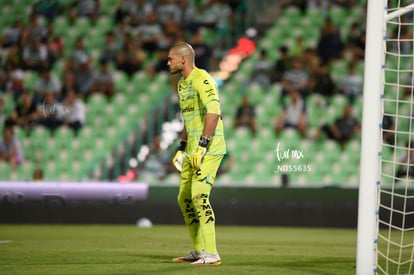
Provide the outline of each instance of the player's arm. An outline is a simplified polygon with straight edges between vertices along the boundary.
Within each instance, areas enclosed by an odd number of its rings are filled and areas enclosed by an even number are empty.
[[[205,117],[205,125],[202,136],[203,136],[209,139],[213,136],[217,126],[220,116],[219,114],[211,113],[207,113]]]
[[[207,151],[207,149],[210,144],[211,139],[214,135],[218,122],[220,118],[220,105],[218,93],[217,86],[215,82],[212,78],[208,78],[203,80],[202,79],[202,83],[198,83],[196,89],[199,93],[200,99],[203,105],[206,109],[206,112],[204,124],[204,128],[197,147],[196,151],[191,154],[190,159],[191,163],[194,168],[198,170],[200,168],[202,160]]]

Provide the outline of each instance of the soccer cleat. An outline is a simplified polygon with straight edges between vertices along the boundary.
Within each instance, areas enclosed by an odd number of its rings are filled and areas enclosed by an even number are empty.
[[[198,265],[219,265],[222,263],[221,260],[220,256],[217,254],[211,254],[205,253],[201,258],[197,260],[192,262],[191,264]]]
[[[186,255],[181,257],[173,258],[173,262],[181,263],[182,262],[193,262],[198,260],[202,258],[204,255],[205,254],[203,250],[202,252],[191,251]]]

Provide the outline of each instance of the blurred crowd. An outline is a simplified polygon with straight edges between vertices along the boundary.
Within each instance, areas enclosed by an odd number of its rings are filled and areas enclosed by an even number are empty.
[[[23,153],[13,130],[16,126],[22,129],[29,135],[34,127],[43,126],[53,132],[61,126],[69,127],[77,134],[87,122],[87,100],[95,93],[103,94],[110,101],[117,92],[115,74],[122,73],[130,80],[140,71],[145,71],[149,77],[154,77],[160,72],[167,70],[167,57],[170,46],[178,41],[185,40],[193,45],[196,55],[196,66],[211,71],[217,70],[218,51],[228,37],[237,38],[235,12],[243,14],[246,10],[248,0],[208,0],[202,1],[180,0],[119,0],[108,10],[106,0],[38,0],[31,6],[29,18],[15,17],[13,22],[3,28],[3,34],[0,39],[0,121],[5,129],[0,144],[0,160],[6,160],[14,167],[23,161]],[[322,135],[338,142],[342,148],[360,129],[360,121],[355,115],[356,103],[361,96],[363,80],[356,67],[364,60],[365,38],[365,18],[359,18],[352,23],[345,37],[340,27],[327,13],[332,6],[351,11],[359,1],[342,0],[326,1],[298,0],[288,2],[285,7],[296,6],[305,14],[308,9],[320,9],[325,16],[323,25],[319,31],[319,39],[315,47],[308,47],[299,34],[293,43],[287,43],[279,48],[266,50],[259,47],[258,59],[241,95],[241,103],[234,112],[234,128],[247,127],[254,137],[258,131],[256,123],[256,106],[249,101],[249,84],[257,83],[267,92],[274,83],[281,86],[280,102],[274,104],[283,110],[273,121],[275,135],[280,135],[287,127],[297,130],[301,137],[317,140]],[[309,133],[308,96],[316,94],[321,96],[320,109],[329,106],[335,95],[341,94],[348,100],[341,115],[333,123],[319,125],[315,132]],[[337,79],[332,76],[332,66],[339,60],[346,60],[347,71]],[[3,94],[8,94],[14,101],[14,109],[6,115]],[[72,31],[80,26],[88,26],[88,31],[84,31],[73,37]],[[278,51],[277,60],[269,58],[269,50]],[[388,123],[393,128],[393,120]]]
[[[177,41],[186,40],[193,44],[196,54],[197,66],[210,70],[215,66],[215,51],[221,44],[222,40],[235,35],[235,11],[242,12],[246,7],[246,0],[210,0],[202,1],[180,0],[122,0],[109,2],[101,0],[38,0],[30,8],[30,16],[13,16],[13,21],[4,27],[0,41],[0,122],[3,128],[3,137],[0,144],[0,159],[15,164],[21,163],[23,156],[19,143],[13,131],[19,126],[29,136],[34,127],[42,126],[54,133],[59,127],[66,126],[72,128],[76,135],[86,122],[87,114],[86,109],[88,98],[95,93],[101,93],[110,100],[117,93],[116,88],[115,72],[121,72],[131,80],[137,72],[144,70],[153,78],[160,71],[167,70],[166,61],[169,47]],[[13,110],[6,113],[5,94],[13,99]],[[83,26],[88,26],[88,30],[78,31]],[[215,34],[206,38],[206,32]],[[73,32],[80,33],[73,38]],[[99,36],[92,36],[96,31]],[[95,40],[101,41],[98,45]]]
[[[341,31],[341,26],[335,24],[333,19],[326,15],[322,27],[319,31],[319,39],[314,47],[306,46],[302,37],[298,35],[290,46],[284,44],[278,49],[278,56],[275,62],[270,60],[267,50],[261,49],[255,67],[246,84],[241,104],[236,111],[234,127],[247,126],[253,135],[257,133],[256,118],[256,106],[248,101],[249,88],[252,83],[260,85],[266,93],[273,84],[279,84],[281,88],[280,102],[276,104],[282,108],[279,116],[274,120],[274,130],[276,135],[280,135],[286,128],[294,128],[302,138],[317,140],[323,135],[338,142],[342,149],[348,141],[352,139],[360,131],[360,122],[356,115],[356,101],[362,96],[363,80],[361,73],[357,71],[357,66],[362,64],[364,58],[365,42],[365,26],[358,22],[365,22],[364,18],[357,19],[352,24],[346,36]],[[340,117],[330,124],[321,124],[318,129],[309,133],[309,116],[308,103],[311,95],[319,95],[318,108],[327,108],[337,94],[346,98],[347,102]],[[356,5],[356,1],[291,1],[285,8],[295,6],[301,9],[304,15],[310,9],[320,9],[322,14],[327,14],[327,8],[341,8],[349,11]],[[344,61],[347,67],[346,72],[335,79],[332,75],[333,67],[337,61]]]

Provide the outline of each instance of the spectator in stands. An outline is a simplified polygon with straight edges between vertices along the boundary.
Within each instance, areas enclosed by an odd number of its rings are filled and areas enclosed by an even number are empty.
[[[0,66],[0,98],[3,92],[6,91],[6,86],[9,79],[9,74],[6,70],[5,66]]]
[[[79,61],[80,63],[77,65],[75,70],[73,70],[74,80],[74,87],[77,92],[83,97],[87,97],[90,93],[93,86],[94,80],[94,72],[91,68],[90,61],[89,57],[85,55],[85,56],[81,57]]]
[[[326,65],[321,65],[313,75],[311,76],[310,85],[311,94],[319,94],[323,96],[324,98],[328,97],[332,97],[336,92],[336,85],[332,78],[332,77],[330,73],[327,69]]]
[[[112,62],[115,62],[117,56],[120,50],[122,43],[121,41],[115,39],[115,35],[113,31],[107,31],[105,34],[104,43],[103,41],[102,49],[100,53],[100,61],[105,60]]]
[[[282,80],[282,96],[281,98],[283,101],[286,94],[291,94],[295,92],[299,92],[299,93],[305,100],[308,95],[309,91],[309,76],[307,71],[303,69],[303,65],[300,59],[296,57],[292,61],[291,68],[286,71],[283,75]]]
[[[395,123],[393,117],[389,115],[385,114],[384,114],[382,122],[382,131],[383,142],[390,145],[394,145],[395,143]]]
[[[352,22],[349,32],[347,36],[347,46],[350,47],[355,46],[359,43],[360,33],[361,33],[359,29],[360,24],[359,24],[356,22]]]
[[[289,99],[287,103],[284,100],[283,105],[283,110],[280,116],[278,117],[275,128],[276,130],[276,134],[280,134],[284,128],[294,128],[298,130],[302,138],[305,138],[307,133],[307,111],[304,99],[303,99],[298,90],[293,90],[289,95]]]
[[[316,139],[323,133],[330,139],[336,140],[340,145],[342,150],[344,149],[347,142],[352,139],[357,132],[359,132],[361,127],[359,121],[353,116],[352,111],[352,105],[346,105],[344,108],[342,117],[336,119],[332,125],[325,124],[317,130],[313,138]]]
[[[242,127],[246,127],[250,130],[253,135],[255,135],[257,130],[256,123],[256,117],[255,108],[249,101],[248,96],[244,95],[242,98],[242,102],[240,106],[238,106],[236,111],[234,124],[234,128]]]
[[[0,142],[0,161],[4,161],[8,163],[13,171],[15,171],[18,165],[22,164],[24,159],[23,158],[23,152],[21,148],[19,140],[15,137],[13,127],[5,127],[4,130],[3,134],[3,138]]]
[[[35,14],[39,16],[44,16],[49,22],[53,22],[56,17],[57,16],[62,12],[63,8],[59,0],[39,0],[34,4],[32,9],[34,13]]]
[[[156,9],[157,16],[159,21],[162,25],[166,25],[166,23],[172,19],[172,22],[179,23],[181,14],[180,8],[176,2],[177,1],[165,0],[161,0]]]
[[[1,38],[1,43],[3,48],[7,48],[11,46],[12,45],[20,45],[21,40],[24,28],[23,21],[20,19],[16,19],[11,27],[5,27],[3,33],[2,40]]]
[[[191,5],[189,0],[179,0],[178,3],[178,5],[180,9],[180,24],[183,29],[189,29],[191,32],[191,29],[189,28],[194,20],[195,14],[195,9],[194,5]]]
[[[137,18],[141,18],[145,17],[148,13],[153,11],[153,8],[152,3],[149,2],[144,0],[119,0],[114,15],[114,21],[117,25],[120,22],[125,21],[126,18],[131,15],[137,17]]]
[[[259,54],[259,59],[256,63],[251,76],[249,80],[249,84],[253,83],[257,83],[266,91],[268,90],[271,84],[271,64],[268,58],[268,56],[267,51],[262,49]]]
[[[61,94],[62,98],[65,98],[68,92],[74,90],[75,90],[75,82],[74,75],[72,71],[65,71],[67,72],[63,72],[63,79],[62,86],[60,94]],[[77,90],[76,92],[78,93]]]
[[[396,180],[409,177],[410,178],[414,177],[414,144],[411,142],[406,142],[406,151],[399,161],[399,163],[397,171],[395,177],[397,178]]]
[[[192,45],[195,52],[195,58],[196,66],[199,68],[206,69],[204,70],[211,71],[212,69],[214,64],[215,64],[213,56],[213,48],[208,44],[203,41],[203,37],[199,28],[191,33],[191,38],[190,40]],[[171,46],[169,44],[168,48]]]
[[[36,168],[33,172],[32,176],[32,180],[35,182],[38,182],[43,181],[44,175],[43,170],[40,168]]]
[[[22,34],[22,46],[26,45],[32,41],[41,41],[42,38],[45,37],[47,31],[45,27],[39,24],[38,16],[36,14],[32,13],[29,18],[28,26],[25,27]]]
[[[125,19],[129,14],[131,10],[132,5],[134,2],[134,0],[119,0],[116,8],[114,14],[114,23],[117,24],[120,22],[124,21]]]
[[[130,30],[128,25],[127,22],[129,20],[125,19],[123,21],[119,21],[114,27],[111,31],[113,32],[115,41],[118,41],[120,49],[124,46],[125,35],[130,34]]]
[[[355,22],[351,24],[351,28],[347,37],[347,48],[350,52],[352,55],[351,59],[353,62],[364,59],[365,49],[365,31],[361,31],[359,28],[359,23]]]
[[[101,60],[100,63],[100,68],[95,74],[93,78],[93,82],[91,90],[91,93],[101,93],[110,98],[114,95],[115,91],[115,82],[113,74],[109,69],[108,66],[108,61],[106,60]]]
[[[274,66],[273,73],[272,81],[275,82],[281,82],[283,76],[286,71],[290,68],[291,62],[289,55],[289,49],[285,46],[281,46],[279,49],[279,56]]]
[[[356,70],[356,64],[352,62],[348,65],[348,74],[344,75],[340,80],[338,86],[340,92],[344,94],[348,98],[350,103],[353,104],[358,96],[360,96],[362,92],[363,85],[363,81],[362,76],[357,73]]]
[[[36,81],[34,87],[35,93],[34,98],[35,104],[40,103],[43,99],[46,93],[52,93],[57,98],[55,99],[60,99],[61,94],[61,83],[59,78],[54,74],[52,72],[50,67],[44,67],[40,72],[40,76]]]
[[[70,21],[74,22],[78,17],[85,17],[90,19],[91,23],[95,23],[96,22],[99,15],[100,4],[100,0],[73,0],[69,8],[68,12]]]
[[[41,43],[40,37],[34,37],[33,39],[29,40],[27,45],[24,46],[22,56],[23,68],[27,70],[33,70],[38,71],[42,68],[49,65],[48,63],[49,59],[48,50],[45,45]]]
[[[68,91],[66,98],[63,102],[63,111],[59,113],[59,117],[61,124],[70,127],[74,132],[76,136],[79,131],[85,123],[86,119],[86,108],[84,102],[80,99],[78,97],[75,91]]]
[[[142,48],[147,52],[151,54],[155,53],[155,52],[158,47],[160,42],[163,37],[162,25],[159,23],[158,18],[155,12],[153,12],[146,16],[143,23],[141,23],[138,27],[139,38],[142,43]]]
[[[10,115],[6,120],[6,126],[12,126],[16,125],[24,129],[28,134],[34,126],[38,116],[37,111],[37,107],[34,103],[31,96],[29,92],[25,91],[21,94],[19,101]]]
[[[20,95],[22,94],[25,89],[24,82],[24,74],[23,70],[19,69],[18,69],[11,71],[11,76],[7,82],[6,85],[6,91],[10,92],[13,96],[15,103],[19,100]]]
[[[159,46],[165,47],[164,46],[164,41],[166,36],[171,36],[179,38],[182,38],[182,40],[186,40],[184,38],[184,33],[179,23],[179,22],[174,21],[173,17],[172,16],[168,18],[162,26],[163,30],[163,34],[162,37],[159,42]]]
[[[142,48],[140,44],[135,44],[131,36],[127,34],[125,35],[125,39],[122,50],[117,54],[116,59],[116,68],[125,72],[131,78],[133,74],[142,69],[142,66],[145,60],[145,52]]]
[[[79,67],[84,67],[86,64],[89,68],[92,65],[93,61],[91,57],[91,55],[85,44],[84,38],[83,36],[79,36],[76,40],[73,48],[69,58],[66,61],[65,67],[65,71],[70,70],[74,71],[75,70],[79,69]],[[86,62],[87,64],[84,63]]]
[[[228,0],[227,2],[231,9],[231,13],[229,18],[231,29],[232,34],[235,35],[237,30],[239,26],[235,26],[238,24],[244,25],[245,24],[247,7],[247,0]]]
[[[227,3],[227,1],[223,0],[210,0],[206,1],[204,5],[200,6],[197,12],[196,19],[198,15],[198,20],[196,23],[195,28],[203,27],[213,29],[219,33],[224,31],[230,27],[230,20],[232,12],[231,7]]]
[[[344,44],[342,40],[340,32],[338,28],[329,17],[327,17],[321,31],[320,37],[317,48],[318,55],[321,59],[322,64],[329,64],[333,61],[341,57],[342,53],[344,49]]]
[[[323,64],[322,65],[320,59],[317,54],[315,49],[311,48],[305,48],[303,52],[299,58],[301,59],[304,69],[309,73],[307,74],[312,75],[318,72],[320,67],[323,66],[327,66]]]
[[[169,50],[173,45],[176,41],[176,37],[171,35],[167,35],[165,38],[165,45],[161,46],[157,49],[155,62],[152,62],[148,64],[147,69],[148,74],[152,80],[153,79],[154,79],[157,73],[164,72],[169,72],[167,64],[168,60],[168,54]],[[174,90],[175,86],[173,86]]]
[[[56,61],[62,57],[64,48],[64,42],[62,38],[55,33],[54,24],[50,21],[47,26],[47,32],[45,36],[42,40],[43,44],[46,45],[48,52],[48,56],[49,60],[48,62],[52,67]]]
[[[5,53],[4,61],[3,65],[6,70],[10,71],[20,69],[24,68],[23,67],[23,60],[21,55],[19,51],[19,47],[18,44],[11,44],[8,48],[7,53]]]
[[[45,94],[44,101],[38,104],[37,107],[38,116],[38,120],[36,121],[37,125],[41,125],[49,129],[51,131],[52,135],[56,129],[62,124],[60,117],[64,111],[64,107],[61,103],[57,101],[54,94],[49,92]]]

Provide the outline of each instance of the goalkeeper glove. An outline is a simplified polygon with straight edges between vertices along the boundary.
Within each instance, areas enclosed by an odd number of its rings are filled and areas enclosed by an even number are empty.
[[[200,170],[202,160],[207,151],[207,148],[209,144],[210,140],[205,137],[201,136],[200,139],[199,144],[196,150],[190,156],[190,162],[192,167],[197,170]]]
[[[175,155],[172,160],[172,162],[176,169],[180,172],[182,171],[182,167],[185,155],[184,153],[187,143],[186,141],[181,141],[179,145],[178,149]]]

